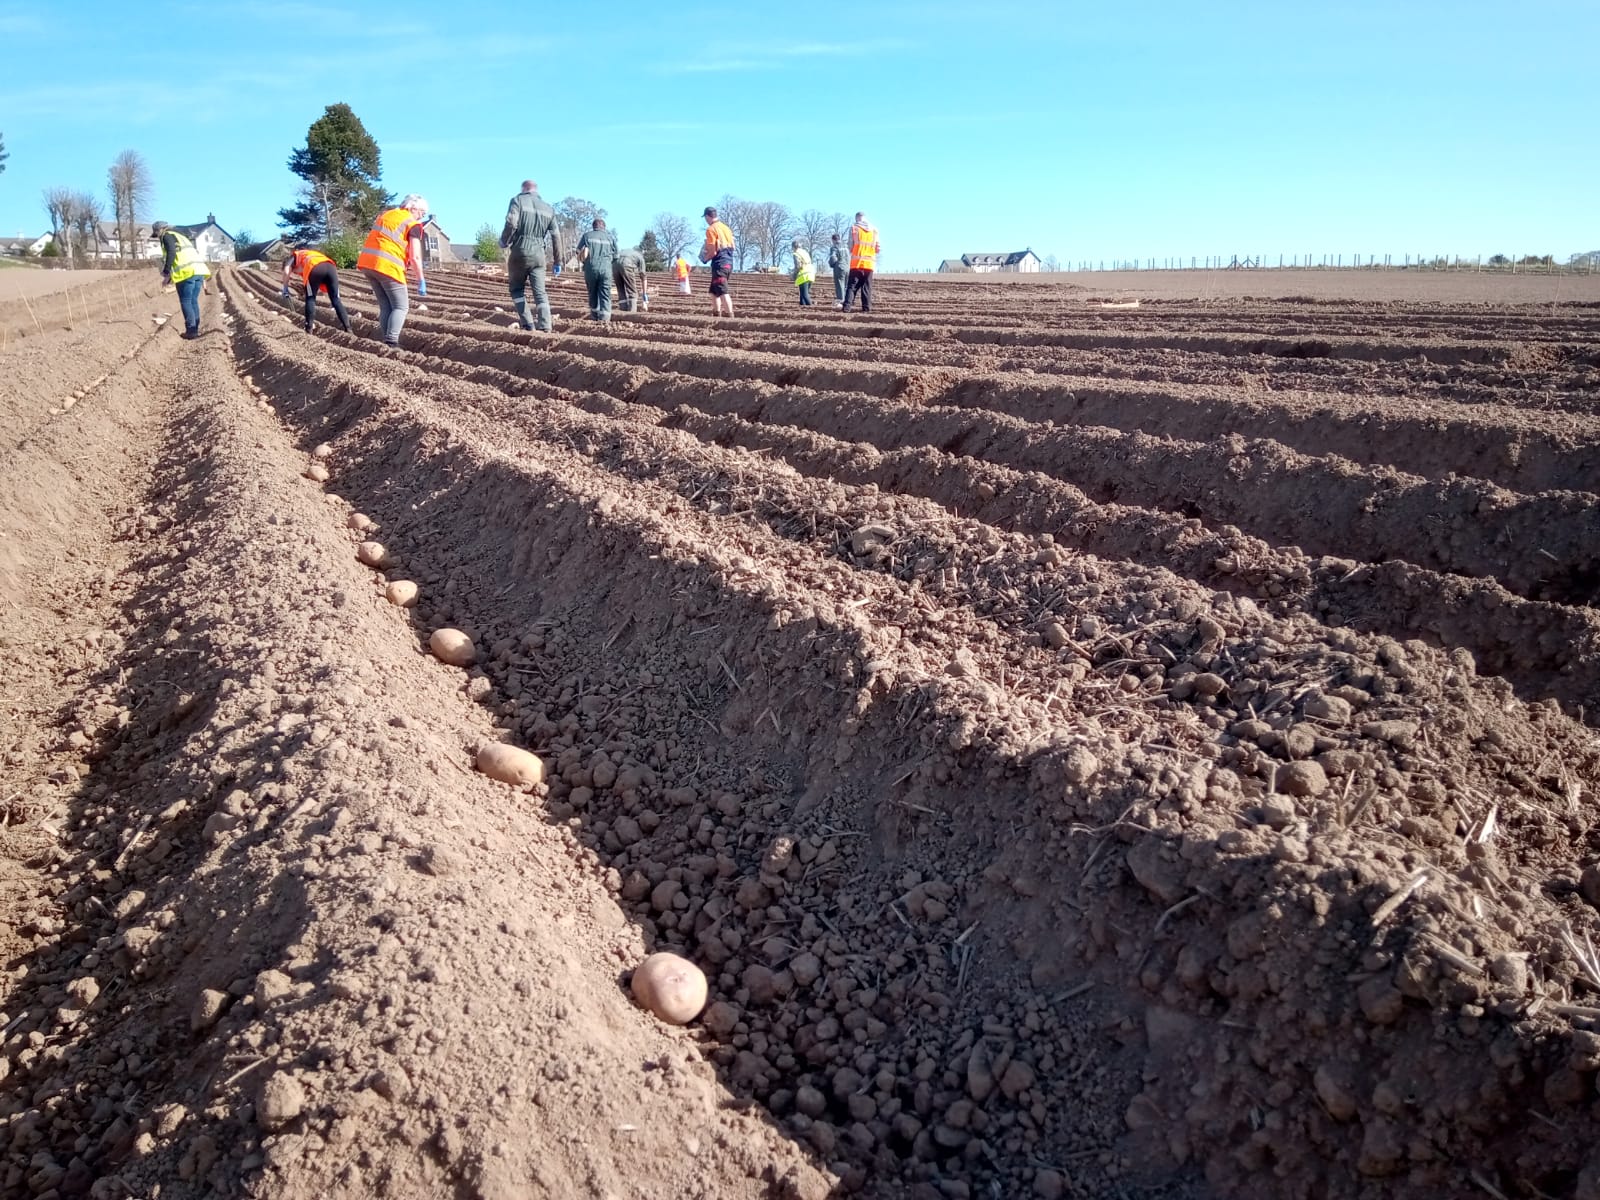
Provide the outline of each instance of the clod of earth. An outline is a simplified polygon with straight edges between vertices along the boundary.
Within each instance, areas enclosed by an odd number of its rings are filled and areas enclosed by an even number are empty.
[[[265,1081],[256,1110],[257,1121],[266,1131],[277,1131],[299,1117],[305,1107],[306,1095],[303,1085],[293,1076],[287,1073],[278,1073],[271,1076]]]
[[[853,553],[859,555],[868,553],[885,545],[895,538],[895,530],[891,527],[880,524],[866,524],[855,530],[850,537],[850,545]]]
[[[694,1019],[705,1007],[708,991],[705,975],[696,965],[675,954],[660,952],[647,957],[634,972],[631,983],[631,991],[636,1001],[660,1019],[670,1024],[683,1025]]]
[[[476,649],[470,637],[460,630],[449,628],[434,630],[429,640],[429,648],[436,658],[449,665],[463,667],[470,666],[476,659]]]

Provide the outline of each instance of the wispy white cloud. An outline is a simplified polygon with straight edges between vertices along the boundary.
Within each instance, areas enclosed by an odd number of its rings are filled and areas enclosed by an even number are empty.
[[[506,35],[477,35],[463,38],[453,37],[448,38],[449,53],[458,64],[464,60],[469,63],[480,63],[486,60],[501,60],[553,54],[561,47],[561,40],[553,37],[510,34]]]
[[[145,124],[176,117],[198,122],[209,122],[222,119],[221,109],[228,105],[232,90],[215,82],[176,83],[165,80],[134,80],[128,79],[66,85],[44,85],[0,93],[0,110],[22,116],[103,122],[105,112],[115,112],[120,123]]]
[[[136,59],[120,64],[122,74],[103,74],[97,78],[72,83],[40,82],[8,90],[0,87],[0,112],[62,122],[103,123],[106,113],[114,113],[119,124],[140,125],[177,118],[188,124],[210,125],[236,118],[242,109],[258,107],[265,96],[274,99],[297,90],[306,73],[320,64],[314,57],[275,59],[268,65],[258,58],[232,57],[219,60],[206,70],[178,74],[142,68]]]
[[[427,22],[415,19],[375,18],[371,12],[330,3],[311,3],[295,0],[278,3],[265,0],[235,0],[226,6],[225,16],[228,21],[242,24],[266,39],[263,48],[272,49],[271,37],[293,38],[299,45],[325,38],[329,42],[391,42],[409,39],[432,39],[438,34]],[[219,15],[214,5],[192,3],[180,6],[179,11],[189,16],[215,21]],[[343,44],[330,44],[325,47],[330,52],[342,50]]]
[[[659,74],[685,74],[785,70],[801,68],[824,60],[878,57],[914,48],[914,43],[901,39],[876,39],[853,43],[817,41],[791,43],[771,46],[746,43],[713,43],[702,55],[659,65],[654,69]]]
[[[49,29],[43,14],[28,12],[12,12],[0,14],[0,37],[7,38],[43,34]]]
[[[759,139],[819,137],[835,129],[827,119],[786,121],[626,121],[584,126],[570,130],[541,131],[536,137],[525,134],[484,135],[443,138],[389,140],[384,143],[385,154],[396,153],[427,157],[514,150],[531,155],[548,155],[552,150],[586,149],[600,140],[619,149],[676,146],[699,146],[711,138]],[[985,112],[945,113],[878,121],[873,128],[881,132],[904,133],[987,128],[1025,116],[1018,112]]]
[[[747,58],[709,58],[687,61],[676,64],[664,64],[655,68],[656,73],[666,75],[752,71],[769,68],[773,65],[772,61]]]
[[[797,43],[779,48],[777,54],[781,57],[807,58],[812,57],[856,57],[906,45],[899,41],[877,41],[870,43],[857,43],[853,44],[820,42]]]

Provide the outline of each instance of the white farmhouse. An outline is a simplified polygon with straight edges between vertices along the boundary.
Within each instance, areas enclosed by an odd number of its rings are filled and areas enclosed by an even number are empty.
[[[1007,273],[1034,273],[1042,270],[1042,261],[1030,248],[1020,252],[976,253],[965,254],[958,260],[945,260],[940,267],[940,272]]]
[[[209,214],[204,224],[184,225],[171,225],[172,229],[186,236],[194,245],[206,262],[211,263],[236,261],[236,240],[217,224],[214,214]]]
[[[132,227],[132,239],[125,253],[122,244],[122,230],[115,221],[100,222],[98,232],[101,256],[112,258],[153,259],[161,256],[159,244],[151,238],[151,225],[147,222],[135,223]]]
[[[15,237],[0,238],[0,254],[17,257],[38,256],[46,245],[52,240],[52,235],[48,232],[34,237],[19,234]]]

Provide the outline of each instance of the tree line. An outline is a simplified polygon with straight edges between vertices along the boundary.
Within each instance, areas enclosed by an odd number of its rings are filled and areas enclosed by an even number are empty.
[[[835,232],[847,243],[850,221],[843,213],[809,209],[795,215],[785,204],[773,201],[749,201],[727,194],[716,205],[721,220],[728,224],[735,237],[735,266],[737,270],[781,266],[797,238],[814,257],[830,244]],[[644,255],[648,271],[666,271],[681,253],[695,260],[703,237],[701,222],[668,212],[658,212],[636,247]],[[569,256],[582,232],[592,227],[593,219],[607,217],[607,210],[590,200],[570,195],[553,205]],[[500,261],[499,230],[486,222],[476,231],[474,259],[484,262]]]
[[[52,239],[41,252],[44,257],[63,257],[75,265],[91,260],[98,262],[103,258],[100,230],[106,218],[107,206],[94,192],[55,185],[43,190],[41,200],[51,222]],[[117,234],[116,260],[126,261],[138,258],[137,226],[147,215],[155,190],[148,166],[139,152],[129,149],[118,154],[107,170],[106,184],[113,224]],[[4,169],[5,152],[0,141],[0,170]]]
[[[776,201],[752,201],[728,194],[716,203],[719,219],[728,225],[735,238],[735,269],[742,271],[754,267],[779,267],[790,252],[793,241],[798,239],[813,257],[830,244],[834,233],[847,242],[851,220],[842,212],[826,213],[814,207],[795,214],[787,205]],[[703,238],[700,223],[669,213],[657,213],[651,226],[669,261],[685,250],[696,249]]]
[[[377,214],[394,203],[394,196],[382,186],[380,148],[348,104],[332,104],[309,129],[305,145],[291,150],[288,169],[302,181],[296,202],[279,211],[280,225],[291,240],[321,245],[341,265],[353,264],[366,231]],[[798,214],[777,201],[751,201],[727,194],[716,204],[721,218],[735,234],[735,269],[780,265],[797,237],[813,254],[829,244],[832,235],[848,236],[849,220],[843,213],[808,209]],[[700,221],[666,212],[656,214],[638,245],[650,270],[665,270],[678,255],[697,250],[702,237]],[[606,208],[589,199],[570,195],[553,203],[565,248],[571,256],[583,231],[590,229],[595,219],[608,217]],[[500,261],[499,227],[486,221],[475,232],[473,257],[479,261]]]

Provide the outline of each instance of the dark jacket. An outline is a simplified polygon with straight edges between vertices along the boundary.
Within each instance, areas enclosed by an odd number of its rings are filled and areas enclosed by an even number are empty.
[[[618,243],[614,232],[609,229],[590,229],[580,237],[578,245],[579,252],[587,248],[589,256],[583,263],[585,275],[603,276],[611,274],[613,262],[618,252]]]
[[[638,249],[620,249],[613,262],[613,274],[619,279],[626,274],[631,274],[636,280],[643,281],[647,270],[645,257]]]
[[[835,274],[843,274],[847,273],[849,265],[848,249],[841,244],[833,244],[830,249],[828,264]]]
[[[504,228],[500,238],[500,245],[528,266],[541,267],[546,265],[546,239],[551,241],[555,262],[560,263],[565,256],[561,242],[560,229],[553,208],[534,192],[515,195],[509,204]]]

